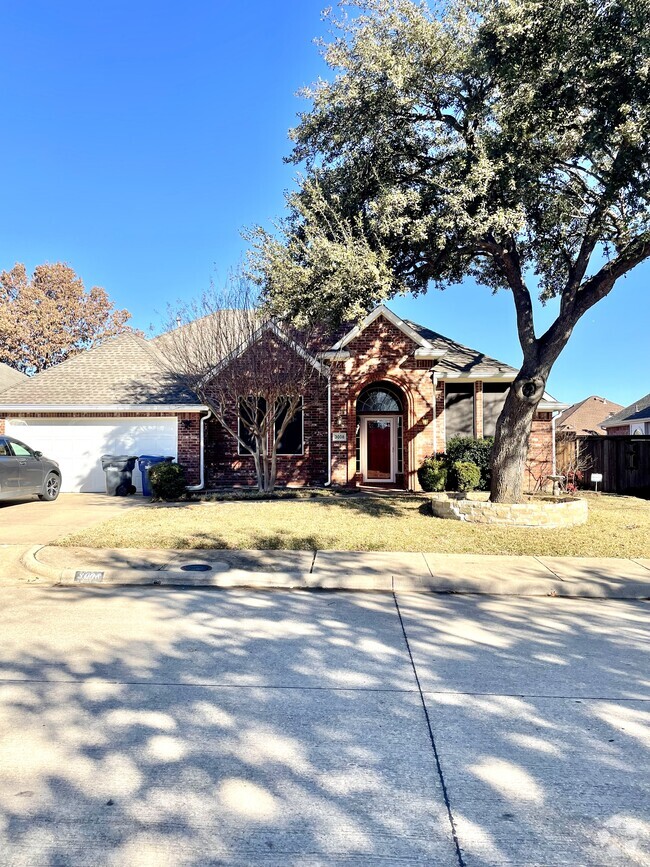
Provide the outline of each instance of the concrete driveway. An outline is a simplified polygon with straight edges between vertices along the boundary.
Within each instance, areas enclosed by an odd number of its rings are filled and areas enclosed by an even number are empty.
[[[61,494],[55,502],[43,502],[35,498],[30,500],[0,503],[0,545],[25,545],[48,544],[61,536],[73,531],[91,526],[115,516],[125,509],[148,502],[141,496],[127,497],[110,497],[105,494]]]
[[[213,591],[198,588],[5,587],[0,637],[0,862],[31,867],[62,865],[289,867],[414,864],[440,867],[646,865],[650,863],[650,646],[648,602],[458,597],[409,594]]]

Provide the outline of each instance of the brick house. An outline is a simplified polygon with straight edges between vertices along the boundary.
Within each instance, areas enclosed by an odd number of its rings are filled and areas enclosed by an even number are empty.
[[[400,318],[383,304],[313,359],[320,369],[320,379],[286,433],[278,459],[278,484],[350,486],[380,484],[412,490],[418,489],[417,470],[427,455],[444,451],[447,438],[457,434],[479,437],[492,434],[516,369],[417,324]],[[61,463],[64,491],[101,491],[105,487],[99,458],[104,453],[172,455],[187,468],[189,480],[197,489],[228,485],[249,485],[255,481],[252,460],[194,396],[171,379],[161,348],[164,335],[150,340],[124,333],[0,393],[0,429]],[[531,433],[527,471],[529,488],[554,471],[553,418],[566,406],[545,395],[535,416]],[[141,487],[137,472],[133,483]]]

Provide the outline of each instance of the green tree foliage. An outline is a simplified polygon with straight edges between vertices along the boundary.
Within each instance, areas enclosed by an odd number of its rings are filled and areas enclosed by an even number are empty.
[[[335,320],[356,318],[380,301],[403,292],[422,293],[431,286],[444,287],[470,276],[493,289],[511,291],[524,361],[498,421],[493,460],[492,499],[520,499],[530,425],[551,369],[580,317],[609,293],[617,280],[650,255],[649,197],[650,193],[650,0],[463,0],[433,7],[407,0],[366,0],[334,24],[334,38],[323,47],[326,61],[336,75],[305,92],[311,103],[294,132],[293,162],[304,165],[304,178],[288,199],[288,216],[274,235],[259,228],[252,232],[251,269],[271,306],[285,315]],[[543,335],[536,335],[531,294],[560,299],[558,317]]]

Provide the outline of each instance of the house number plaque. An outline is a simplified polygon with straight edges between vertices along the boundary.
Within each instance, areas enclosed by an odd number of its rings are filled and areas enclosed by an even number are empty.
[[[337,432],[335,431],[332,435],[332,441],[338,443],[343,443],[347,442],[347,433],[342,431]]]

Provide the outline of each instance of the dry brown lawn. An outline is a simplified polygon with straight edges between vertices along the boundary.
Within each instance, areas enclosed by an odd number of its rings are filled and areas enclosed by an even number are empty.
[[[512,528],[474,525],[431,517],[427,499],[419,496],[332,496],[309,499],[247,500],[160,505],[148,504],[139,509],[130,509],[118,517],[58,541],[60,545],[105,548],[147,548],[311,549],[378,551],[387,550],[450,553],[517,554],[607,557],[650,557],[650,502],[632,497],[586,494],[590,509],[589,521],[584,526],[559,530]]]

